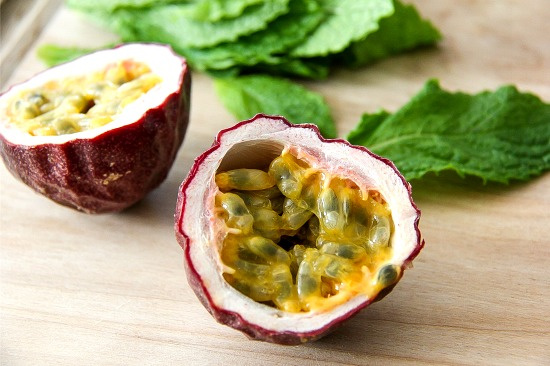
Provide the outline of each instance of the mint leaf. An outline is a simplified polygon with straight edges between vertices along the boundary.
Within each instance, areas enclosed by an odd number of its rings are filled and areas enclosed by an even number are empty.
[[[185,6],[171,5],[153,8],[145,13],[140,11],[135,17],[135,21],[140,23],[139,40],[162,42],[172,44],[176,50],[188,47],[206,47],[213,46],[226,41],[235,41],[238,37],[266,28],[269,22],[281,15],[288,12],[288,0],[272,0],[257,6],[247,8],[239,17],[231,19],[223,19],[215,23],[196,21],[185,17]]]
[[[262,74],[267,74],[273,76],[285,76],[292,75],[304,78],[317,79],[326,79],[330,73],[329,64],[323,59],[319,60],[278,57],[272,62],[265,62],[246,67],[241,67],[237,66],[221,70],[206,70],[209,74],[215,77],[235,77],[239,75]]]
[[[37,50],[37,54],[38,58],[42,60],[46,65],[50,67],[58,64],[70,61],[76,58],[87,54],[96,50],[92,49],[73,47],[63,47],[55,45],[50,44],[46,44],[41,46]]]
[[[251,66],[263,62],[271,64],[280,63],[279,59],[275,54],[282,53],[303,40],[312,31],[317,27],[324,18],[324,16],[315,0],[290,0],[290,11],[286,14],[279,17],[269,24],[269,28],[241,38],[233,42],[223,43],[211,48],[191,48],[182,51],[193,66],[201,70],[220,70],[230,68],[234,66]]]
[[[187,58],[193,68],[213,74],[246,74],[262,72],[319,79],[326,78],[331,68],[335,66],[359,66],[390,55],[420,46],[434,43],[439,37],[437,30],[428,22],[423,20],[412,6],[404,6],[396,0],[239,0],[232,1],[212,0],[100,0],[96,1],[78,0],[68,0],[68,5],[82,12],[96,22],[118,34],[123,42],[158,42],[170,44],[174,50]]]
[[[520,93],[514,86],[504,86],[493,92],[486,91],[475,95],[448,92],[441,89],[437,81],[431,79],[412,100],[395,113],[380,112],[374,115],[364,114],[361,124],[347,136],[351,143],[365,146],[374,152],[392,160],[408,180],[418,178],[428,173],[452,170],[463,176],[467,174],[477,176],[484,181],[508,182],[512,179],[524,180],[550,169],[550,104],[543,103],[537,96],[527,93]]]
[[[224,105],[237,119],[242,120],[250,118],[259,113],[284,116],[292,123],[315,123],[323,135],[328,138],[336,137],[336,129],[328,107],[321,95],[308,90],[301,86],[284,79],[263,75],[249,75],[236,78],[215,79],[215,88],[218,95]]]
[[[188,13],[186,14],[189,18],[200,21],[215,22],[223,19],[239,17],[247,7],[260,3],[264,0],[233,0],[229,1],[225,0],[199,0],[190,8]]]
[[[337,57],[341,63],[355,67],[361,66],[389,56],[395,54],[422,46],[432,45],[442,37],[439,31],[428,21],[422,19],[416,9],[411,5],[403,5],[398,1],[394,1],[395,12],[389,17],[381,19],[378,30],[370,34],[364,39],[353,43]]]
[[[363,114],[360,122],[358,126],[348,134],[347,139],[350,142],[357,145],[364,145],[363,141],[367,141],[373,133],[391,114],[386,111],[382,110],[378,112],[371,114]]]
[[[378,29],[379,20],[383,17],[391,15],[394,11],[392,0],[372,0],[368,1],[348,0],[318,0],[328,17],[305,41],[290,52],[293,57],[305,57],[326,56],[326,55],[339,52],[346,48],[351,42],[359,40]]]
[[[324,58],[315,58],[311,59],[307,58],[292,58],[283,56],[255,65],[249,69],[258,73],[266,73],[272,75],[291,75],[305,78],[316,79],[325,79],[329,76],[330,68],[330,63]]]
[[[120,8],[110,13],[105,12],[103,8],[92,8],[91,4],[85,14],[100,21],[114,31],[126,42],[140,41],[168,43],[177,51],[181,53],[185,49],[191,47],[210,47],[223,42],[234,41],[242,36],[267,28],[269,22],[288,12],[288,0],[272,0],[248,7],[239,17],[228,19],[222,19],[216,22],[200,21],[190,18],[189,13],[195,4],[169,4],[140,8]]]

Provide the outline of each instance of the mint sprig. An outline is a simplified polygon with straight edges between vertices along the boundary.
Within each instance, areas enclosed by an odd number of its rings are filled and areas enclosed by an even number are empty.
[[[293,123],[315,123],[323,135],[328,138],[336,138],[336,128],[328,106],[321,95],[308,90],[301,86],[284,79],[272,77],[265,75],[249,75],[233,78],[224,78],[216,79],[215,84],[216,91],[223,104],[231,112],[240,120],[248,119],[258,113],[262,113],[283,116]]]
[[[453,93],[441,89],[437,80],[429,80],[423,89],[398,111],[392,114],[385,111],[364,115],[360,123],[347,137],[351,143],[365,146],[374,152],[392,160],[407,179],[417,179],[431,172],[436,173],[448,170],[454,171],[461,176],[470,175],[480,177],[484,182],[489,181],[508,183],[511,179],[526,180],[550,169],[550,104],[546,104],[533,94],[519,92],[514,86],[504,86],[493,92],[486,91],[473,95],[459,92]]]

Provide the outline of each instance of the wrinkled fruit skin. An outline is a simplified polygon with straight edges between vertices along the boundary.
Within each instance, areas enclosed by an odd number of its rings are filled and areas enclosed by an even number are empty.
[[[405,185],[410,197],[411,193],[410,186],[398,172],[394,165],[389,160],[379,157],[362,147],[353,146],[342,140],[324,140],[314,125],[293,125],[281,117],[268,116],[260,114],[249,120],[241,122],[234,126],[220,132],[211,148],[197,158],[188,175],[181,185],[179,190],[175,216],[175,232],[176,238],[184,252],[184,263],[188,282],[200,301],[207,310],[219,323],[230,326],[242,332],[250,339],[265,341],[285,345],[296,345],[321,338],[334,330],[347,320],[372,303],[378,301],[391,292],[410,264],[424,246],[424,242],[418,228],[418,222],[421,214],[411,199],[412,209],[417,213],[414,222],[415,239],[414,246],[401,266],[401,270],[394,284],[385,288],[376,296],[364,301],[330,322],[308,332],[298,332],[291,329],[284,331],[276,331],[248,321],[238,312],[228,310],[218,306],[212,297],[207,284],[211,282],[208,278],[203,278],[191,254],[192,247],[201,245],[200,240],[190,237],[183,228],[185,220],[186,204],[189,199],[188,191],[201,165],[206,164],[211,154],[220,147],[221,141],[225,133],[244,127],[248,124],[254,124],[257,119],[271,119],[284,122],[291,128],[303,128],[315,130],[320,140],[328,143],[332,142],[343,143],[363,151],[393,168]]]
[[[162,104],[150,109],[135,123],[110,130],[93,138],[76,139],[60,144],[46,144],[31,146],[24,146],[8,141],[0,134],[0,153],[8,170],[16,177],[35,190],[60,204],[88,213],[103,213],[120,211],[136,203],[165,179],[174,161],[177,152],[183,141],[189,120],[191,79],[189,70],[185,66],[179,91],[168,96]]]

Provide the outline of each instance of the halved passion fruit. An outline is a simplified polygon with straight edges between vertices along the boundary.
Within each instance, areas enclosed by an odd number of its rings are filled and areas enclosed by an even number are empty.
[[[137,202],[165,179],[183,140],[188,123],[190,98],[190,74],[185,60],[176,54],[167,46],[152,44],[125,44],[112,49],[99,51],[45,71],[22,83],[12,87],[0,97],[0,152],[7,168],[12,174],[37,191],[59,203],[89,213],[95,213],[119,211]]]
[[[424,245],[418,226],[420,214],[412,200],[410,187],[391,162],[345,141],[323,139],[315,125],[292,125],[283,118],[259,115],[220,132],[211,148],[197,158],[188,176],[180,187],[175,218],[176,237],[183,249],[188,281],[203,304],[218,321],[240,330],[252,338],[284,344],[297,344],[320,337],[369,304],[387,294],[401,278],[405,269]]]

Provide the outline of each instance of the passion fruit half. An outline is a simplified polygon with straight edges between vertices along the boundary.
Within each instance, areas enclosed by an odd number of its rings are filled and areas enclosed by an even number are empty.
[[[175,54],[168,46],[153,44],[126,44],[111,49],[99,51],[47,70],[22,83],[12,87],[0,97],[0,152],[7,169],[15,176],[38,192],[61,204],[89,213],[98,213],[119,211],[137,202],[166,178],[185,135],[189,117],[191,78],[185,59]]]
[[[298,344],[321,337],[363,308],[391,291],[424,244],[418,226],[420,214],[412,199],[410,186],[392,163],[362,147],[354,146],[343,140],[327,140],[321,136],[316,126],[307,124],[293,125],[281,117],[258,115],[219,133],[212,147],[196,159],[187,177],[180,187],[175,217],[176,238],[184,251],[184,260],[188,281],[202,303],[217,320],[243,332],[251,338],[283,344]]]

